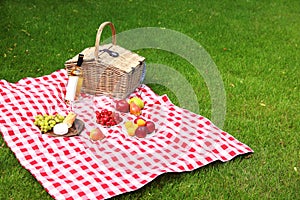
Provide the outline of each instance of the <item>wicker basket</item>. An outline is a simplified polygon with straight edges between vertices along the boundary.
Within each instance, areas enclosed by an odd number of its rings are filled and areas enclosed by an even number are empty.
[[[144,78],[146,69],[145,64],[145,58],[128,50],[116,45],[116,33],[114,25],[110,22],[103,22],[99,28],[96,37],[95,46],[84,49],[81,53],[84,54],[84,60],[82,65],[84,81],[83,81],[82,92],[95,95],[104,95],[119,98],[125,98],[135,90],[142,82]],[[102,32],[105,26],[110,25],[112,33],[112,43],[99,46]],[[69,74],[76,63],[78,58],[78,54],[71,59],[65,62],[65,66]]]

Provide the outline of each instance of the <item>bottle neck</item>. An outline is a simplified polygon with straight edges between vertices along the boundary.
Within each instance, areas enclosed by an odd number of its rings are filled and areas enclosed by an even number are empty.
[[[82,63],[83,63],[83,59],[84,55],[83,54],[79,54],[78,59],[76,66],[81,67]]]
[[[73,76],[80,76],[82,72],[81,71],[81,67],[79,66],[75,66],[75,67],[71,72],[70,74]]]
[[[72,69],[71,73],[69,73],[73,76],[81,76],[82,74],[81,66],[83,62],[83,58],[84,56],[83,54],[79,54],[78,58],[77,63]]]

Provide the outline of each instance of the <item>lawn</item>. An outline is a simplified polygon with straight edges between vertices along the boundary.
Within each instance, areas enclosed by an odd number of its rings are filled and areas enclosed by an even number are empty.
[[[99,1],[94,0],[76,1],[67,1],[1,0],[0,5],[0,28],[0,53],[1,63],[0,78],[14,83],[24,77],[39,77],[64,67],[64,62],[85,48],[94,45],[97,28],[103,21],[111,21],[116,25],[117,33],[143,27],[155,27],[173,30],[183,34],[200,44],[209,54],[221,76],[226,94],[226,116],[222,129],[252,148],[256,152],[249,156],[241,156],[229,162],[223,163],[217,162],[191,172],[163,174],[139,190],[117,196],[115,199],[300,199],[300,82],[300,4],[299,0],[258,1],[252,0],[220,0],[208,2],[203,0],[179,1],[166,0],[162,1],[129,0],[123,1],[109,0]],[[1,136],[0,141],[0,199],[51,199],[51,197],[31,174],[21,166]],[[212,117],[212,102],[207,84],[192,64],[174,53],[154,48],[137,50],[140,55],[146,57],[148,63],[158,63],[169,67],[180,73],[189,83],[195,92],[199,109],[198,113],[208,118]],[[148,84],[158,94],[167,94],[174,103],[181,106],[175,93],[163,85]],[[104,39],[110,37],[110,31],[105,31],[102,36]],[[179,46],[189,49],[179,41]]]

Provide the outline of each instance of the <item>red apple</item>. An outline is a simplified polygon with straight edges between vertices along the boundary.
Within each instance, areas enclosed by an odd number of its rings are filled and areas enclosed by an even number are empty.
[[[126,100],[122,99],[120,100],[116,100],[116,106],[115,106],[117,111],[126,113],[129,112],[129,104]]]
[[[135,135],[140,138],[145,138],[148,132],[148,129],[144,126],[139,126],[135,131]]]
[[[154,122],[150,121],[147,121],[145,125],[145,126],[148,130],[148,134],[152,133],[155,129],[155,125]]]

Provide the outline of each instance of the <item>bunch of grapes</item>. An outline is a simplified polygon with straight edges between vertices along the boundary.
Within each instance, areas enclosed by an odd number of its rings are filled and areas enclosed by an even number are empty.
[[[95,112],[96,116],[96,122],[104,126],[109,126],[107,127],[113,126],[120,123],[122,120],[122,119],[118,113],[113,112],[106,109],[104,109],[100,112],[101,111],[97,111]]]
[[[65,117],[59,114],[53,115],[49,115],[45,114],[43,115],[39,115],[35,116],[35,119],[34,124],[39,127],[42,133],[45,133],[53,129],[53,127],[58,123],[62,123],[65,118]]]

